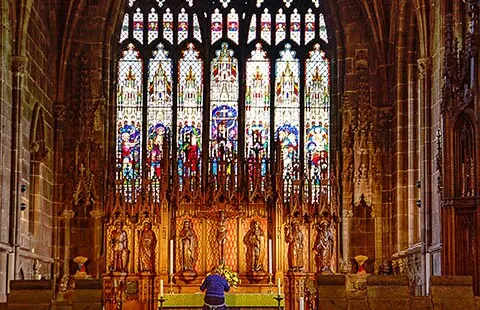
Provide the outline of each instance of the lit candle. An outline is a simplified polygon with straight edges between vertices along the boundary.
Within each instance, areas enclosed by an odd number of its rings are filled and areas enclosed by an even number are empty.
[[[268,242],[268,273],[271,274],[272,274],[272,269],[273,271],[272,264],[272,239],[269,239]]]
[[[171,239],[170,242],[170,274],[173,274],[174,257],[174,253],[173,250],[174,246],[173,239]]]
[[[277,278],[277,288],[278,294],[280,297],[281,293],[281,279],[279,278]]]
[[[162,280],[160,280],[160,296],[163,297],[164,295],[164,281]]]
[[[304,310],[304,297],[300,297],[299,304],[299,310]]]

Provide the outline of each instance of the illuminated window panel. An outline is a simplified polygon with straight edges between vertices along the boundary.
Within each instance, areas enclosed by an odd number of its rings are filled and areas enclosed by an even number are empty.
[[[297,9],[294,9],[293,14],[292,12],[291,17],[290,24],[291,22],[290,29],[290,39],[298,44],[300,44],[301,34],[301,23],[300,25],[301,19],[300,14],[299,14]]]
[[[320,5],[320,1],[318,0],[312,0],[312,2],[315,6],[317,9]]]
[[[133,44],[129,44],[118,63],[117,96],[117,129],[116,133],[117,147],[117,157],[116,176],[117,180],[121,180],[118,190],[122,193],[126,201],[130,202],[135,200],[139,193],[141,184],[141,173],[142,169],[141,156],[143,96],[143,82],[142,77],[143,63],[139,57],[139,53]]]
[[[128,0],[128,3],[131,8],[133,5],[136,1],[137,0]]]
[[[129,34],[129,15],[130,14],[126,13],[123,20],[121,29],[120,40],[119,42],[121,43],[127,39]]]
[[[306,61],[305,96],[305,174],[306,172],[309,195],[313,201],[318,201],[322,192],[326,194],[328,183],[328,165],[329,143],[329,119],[330,97],[330,71],[329,62],[319,44],[315,44],[313,51],[309,52],[309,57]]]
[[[237,44],[238,44],[239,40],[239,21],[238,14],[234,11],[236,10],[232,8],[230,12],[227,16],[227,37]]]
[[[325,22],[324,15],[322,14],[320,14],[319,29],[320,38],[327,43],[328,43],[328,39],[327,28]]]
[[[308,9],[308,13],[305,16],[305,44],[307,44],[311,41],[315,39],[315,15],[313,14],[311,9]]]
[[[186,0],[186,1],[190,8],[191,7],[193,6],[193,0]]]
[[[149,44],[158,38],[158,15],[155,10],[156,9],[152,8],[151,11],[148,16],[148,44]]]
[[[265,183],[264,177],[266,176],[269,155],[270,143],[270,62],[262,48],[261,44],[257,43],[256,48],[252,53],[246,64],[246,84],[245,107],[245,157],[247,165],[247,171],[249,178],[249,190],[253,190],[253,185],[256,178],[260,177],[262,181],[262,189]]]
[[[197,14],[194,14],[193,17],[193,34],[194,38],[200,42],[202,42],[201,30],[200,29],[198,18]]]
[[[137,8],[136,12],[134,13],[133,22],[133,37],[139,41],[141,43],[143,43],[143,27],[144,29],[143,22],[143,12],[142,14],[140,8]]]
[[[248,38],[247,43],[249,43],[256,39],[256,16],[254,13],[251,18],[250,27],[249,25],[248,34]]]
[[[169,155],[164,153],[164,143],[167,142],[172,126],[172,109],[173,105],[172,94],[172,61],[168,56],[168,52],[164,50],[163,44],[159,44],[157,48],[149,62],[148,80],[147,131],[147,161],[148,177],[153,180],[159,180],[162,175],[162,158]],[[158,182],[153,184],[159,186]]]
[[[260,34],[262,39],[268,44],[271,44],[271,16],[266,7],[263,14],[262,12],[261,19],[261,30]]]
[[[236,160],[238,152],[238,95],[239,91],[238,66],[238,60],[233,57],[233,51],[228,49],[228,43],[223,43],[220,50],[216,52],[216,58],[212,60],[211,69],[211,89],[210,94],[211,100],[210,153],[211,160],[210,173],[216,176],[223,173],[226,175],[236,174]]]
[[[294,180],[298,179],[299,175],[299,130],[300,120],[299,79],[299,60],[295,58],[295,52],[291,50],[291,45],[286,43],[285,49],[280,52],[280,58],[276,60],[275,71],[275,109],[274,113],[275,121],[275,139],[280,142],[284,169],[283,174],[285,182],[286,190],[288,190]]]
[[[173,44],[173,15],[170,10],[168,7],[163,15],[163,38],[172,44]]]
[[[159,7],[161,8],[163,5],[165,1],[166,0],[156,0],[158,4]]]
[[[183,56],[179,62],[177,92],[178,90],[177,127],[177,150],[177,170],[179,177],[180,187],[181,191],[187,179],[191,181],[187,184],[193,185],[192,181],[199,177],[201,173],[201,153],[203,102],[203,63],[193,44],[191,42],[183,52]]]
[[[282,9],[279,9],[278,13],[276,14],[275,33],[275,44],[278,44],[286,38],[286,15],[284,14]]]
[[[264,1],[265,0],[256,0],[256,5],[259,9],[260,8],[262,4]]]
[[[180,13],[178,17],[178,41],[179,45],[181,43],[188,38],[188,14],[186,13],[184,8],[182,8]]]
[[[217,7],[211,17],[211,42],[212,44],[216,42],[222,38],[223,26],[223,18]]]

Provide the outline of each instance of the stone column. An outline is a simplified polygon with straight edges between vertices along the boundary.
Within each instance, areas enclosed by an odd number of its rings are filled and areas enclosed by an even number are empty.
[[[418,70],[419,74],[418,85],[418,99],[419,127],[420,129],[418,142],[420,153],[419,161],[420,179],[420,200],[421,204],[420,221],[422,229],[420,233],[421,247],[421,273],[420,277],[421,281],[416,285],[421,285],[421,292],[423,296],[428,293],[430,269],[430,263],[426,265],[426,260],[430,260],[430,255],[428,252],[428,248],[432,243],[429,237],[431,228],[429,226],[432,209],[432,184],[431,180],[432,176],[431,127],[431,112],[430,105],[431,99],[430,95],[431,87],[431,58],[420,58],[418,61]]]
[[[102,258],[101,253],[103,241],[103,224],[102,219],[105,214],[103,210],[99,209],[92,210],[90,214],[94,220],[94,257],[92,257],[93,268],[92,273],[95,277],[99,277],[102,273],[101,266],[102,268]]]
[[[23,100],[22,93],[24,86],[25,75],[28,62],[28,58],[26,57],[16,55],[12,57],[12,82],[13,86],[12,103],[12,131],[11,176],[10,213],[10,231],[9,242],[13,245],[14,261],[14,275],[8,277],[11,279],[17,279],[18,265],[19,229],[19,213],[18,213],[20,201],[20,182],[22,175],[22,166],[20,162],[22,158],[22,116],[22,102]]]
[[[70,240],[71,232],[71,219],[74,217],[75,213],[73,210],[64,210],[61,216],[63,218],[64,222],[64,247],[63,268],[63,275],[69,275],[70,273],[70,248],[71,244]]]

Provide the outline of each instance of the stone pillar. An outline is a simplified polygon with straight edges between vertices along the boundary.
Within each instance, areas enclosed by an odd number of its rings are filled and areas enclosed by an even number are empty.
[[[287,276],[287,284],[285,290],[286,304],[288,304],[288,309],[295,310],[299,309],[299,301],[300,297],[304,297],[305,281],[307,274],[303,272],[298,272],[288,271]]]
[[[23,100],[22,93],[24,86],[25,75],[28,62],[28,58],[23,56],[12,56],[12,73],[13,77],[12,82],[13,86],[12,103],[12,131],[11,176],[10,212],[10,231],[9,242],[13,245],[14,261],[14,275],[9,277],[9,279],[17,279],[19,254],[18,250],[19,246],[19,208],[21,191],[20,188],[20,182],[22,175],[22,166],[20,162],[22,158],[22,126],[21,122],[22,108],[21,110]]]
[[[103,260],[102,256],[103,234],[103,224],[102,220],[104,215],[104,211],[100,209],[96,209],[92,211],[91,210],[90,214],[94,220],[94,257],[92,257],[93,268],[92,273],[95,277],[99,277],[103,271],[101,269]]]
[[[64,210],[61,216],[63,218],[64,222],[64,247],[63,268],[63,275],[69,275],[70,273],[70,247],[71,241],[70,243],[71,229],[71,219],[74,217],[75,213],[73,210]]]
[[[432,142],[431,135],[431,112],[430,105],[431,99],[430,95],[431,87],[431,62],[430,58],[422,58],[418,60],[418,68],[419,76],[418,85],[419,89],[418,93],[419,97],[418,101],[419,125],[420,130],[418,142],[420,154],[419,160],[420,180],[419,187],[421,208],[420,217],[421,229],[420,233],[421,251],[421,273],[420,277],[421,281],[417,285],[421,286],[421,295],[428,294],[429,278],[432,273],[430,269],[431,264],[427,264],[426,260],[430,261],[429,246],[433,245],[433,240],[429,240],[431,217],[433,211],[432,196],[433,183],[432,182],[432,168],[431,157],[432,159],[431,146]],[[440,242],[439,237],[436,243]]]

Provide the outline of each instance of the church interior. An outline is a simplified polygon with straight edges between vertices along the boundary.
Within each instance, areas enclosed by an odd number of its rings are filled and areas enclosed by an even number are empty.
[[[232,287],[225,300],[230,309],[480,309],[480,105],[479,94],[480,0],[0,0],[0,163],[0,309],[190,309],[203,306],[202,280],[217,269]]]

